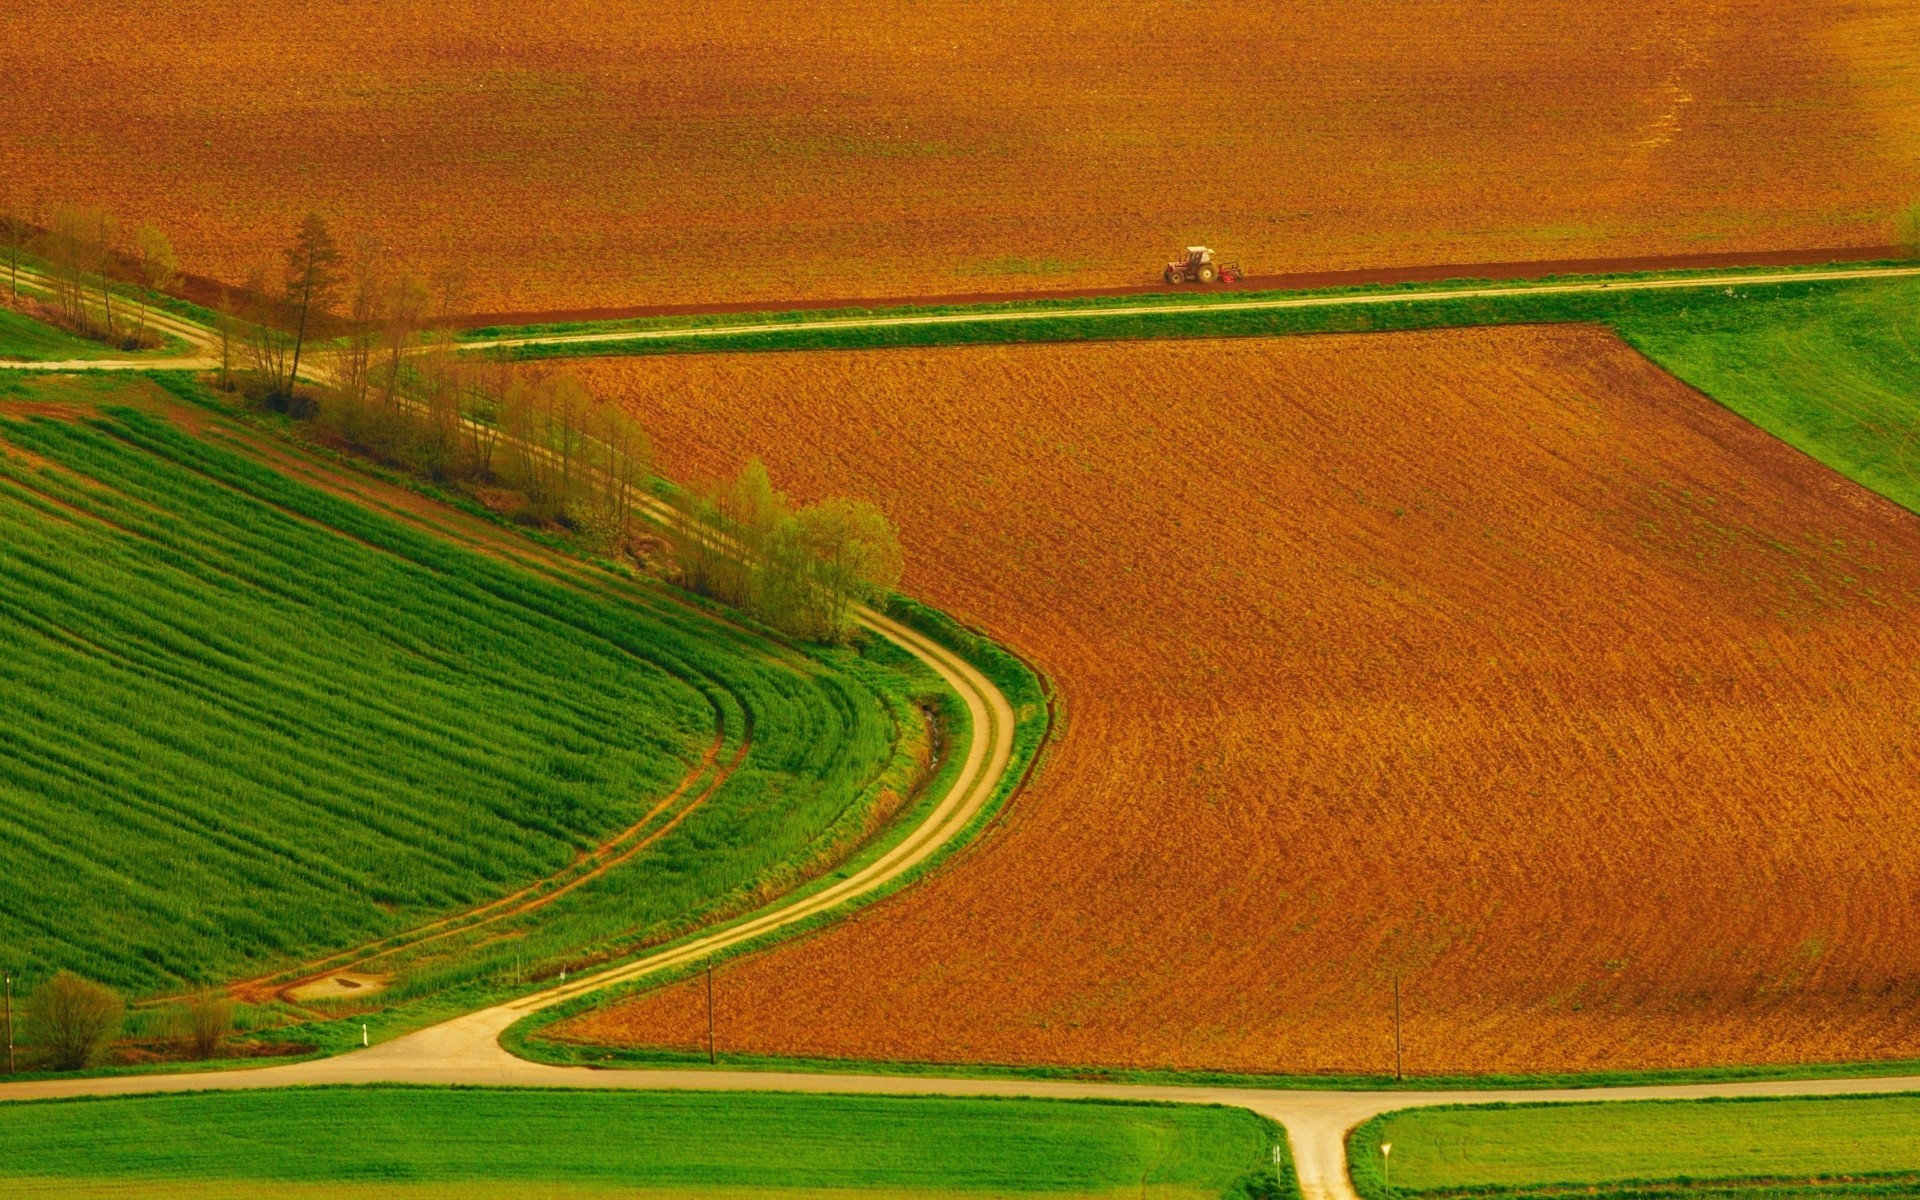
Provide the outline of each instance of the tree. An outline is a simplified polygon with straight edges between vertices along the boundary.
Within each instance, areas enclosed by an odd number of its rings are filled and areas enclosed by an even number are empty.
[[[286,264],[285,283],[286,313],[292,336],[291,361],[283,393],[290,402],[297,384],[300,360],[308,332],[317,317],[328,311],[336,300],[342,281],[340,252],[322,218],[310,212],[302,221],[285,253]]]
[[[1896,218],[1896,236],[1900,245],[1904,246],[1912,258],[1920,259],[1920,199],[1916,199],[1905,208]]]
[[[219,291],[215,310],[217,314],[215,325],[220,347],[220,388],[230,392],[233,388],[231,376],[233,345],[236,332],[239,323],[234,302],[229,289],[223,285]]]
[[[44,1050],[49,1064],[56,1070],[77,1070],[91,1063],[107,1043],[119,1035],[124,1017],[124,1006],[120,997],[109,989],[64,970],[40,985],[26,1002],[24,1015],[29,1037]]]
[[[418,343],[431,300],[428,287],[411,274],[401,271],[387,283],[383,304],[384,322],[382,340],[385,358],[382,383],[386,408],[395,408],[405,355]]]
[[[165,292],[177,283],[180,275],[179,263],[170,242],[162,231],[152,224],[142,224],[135,231],[135,258],[138,281],[144,289],[140,296],[139,329],[145,333],[148,308],[148,292]]]
[[[348,328],[346,337],[337,351],[332,383],[335,394],[357,407],[365,402],[371,381],[371,367],[375,346],[384,321],[385,282],[383,256],[377,244],[364,237],[359,244],[349,279],[346,317]]]
[[[616,545],[625,545],[631,527],[634,493],[644,485],[651,466],[651,444],[643,428],[617,403],[600,399],[595,403],[592,422],[592,437],[598,453],[599,513]]]
[[[292,339],[283,328],[284,315],[276,304],[269,289],[267,265],[256,263],[248,272],[241,317],[254,370],[275,396],[283,394]]]
[[[4,253],[10,276],[11,300],[17,304],[19,297],[18,279],[20,263],[34,234],[34,224],[24,212],[9,212],[0,215],[0,252]]]
[[[84,333],[88,327],[84,307],[84,279],[87,253],[88,229],[87,215],[77,207],[63,204],[55,208],[49,226],[39,241],[40,256],[47,261],[57,309],[62,319],[73,328]]]
[[[854,606],[880,598],[898,586],[903,564],[896,531],[881,510],[868,502],[835,498],[813,505],[797,514],[799,538],[809,560],[805,605],[800,623],[810,636],[833,641],[844,637],[852,628]]]
[[[103,208],[92,211],[90,223],[95,233],[86,248],[88,260],[99,281],[103,309],[105,336],[110,342],[113,336],[113,313],[111,299],[111,278],[113,271],[114,249],[118,236],[118,225],[111,213]]]
[[[774,490],[764,463],[752,458],[731,482],[713,482],[680,489],[673,500],[674,516],[668,527],[685,586],[746,610],[773,627],[799,638],[833,641],[843,639],[852,630],[855,607],[898,586],[903,558],[893,526],[877,507],[862,501],[832,499],[795,511],[784,494]]]

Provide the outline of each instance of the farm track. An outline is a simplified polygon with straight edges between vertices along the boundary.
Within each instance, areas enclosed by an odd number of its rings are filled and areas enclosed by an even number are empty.
[[[817,893],[780,902],[729,926],[556,987],[336,1058],[266,1068],[173,1075],[41,1080],[0,1085],[0,1101],[313,1085],[382,1083],[904,1095],[1005,1096],[1234,1105],[1265,1115],[1287,1128],[1305,1200],[1358,1200],[1347,1173],[1346,1135],[1356,1124],[1386,1111],[1435,1105],[1874,1094],[1920,1091],[1920,1077],[1905,1076],[1617,1087],[1432,1091],[1359,1091],[1122,1084],[1034,1079],[993,1079],[689,1069],[600,1069],[550,1066],[517,1058],[500,1046],[500,1034],[524,1017],[594,992],[688,966],[870,896],[954,845],[995,793],[1009,765],[1013,714],[1003,694],[958,656],[877,614],[863,613],[861,622],[921,658],[956,689],[972,714],[976,733],[957,781],[920,826],[878,861]],[[1920,275],[1920,266],[1545,286],[1477,288],[1381,296],[1308,297],[1223,304],[1239,310],[1507,296],[1521,293],[1716,287],[1739,284]],[[862,319],[815,323],[812,328],[851,328],[920,323],[1052,319],[1062,314],[1043,312]],[[210,365],[203,359],[0,364],[39,370],[137,370]],[[1071,316],[1125,316],[1187,310],[1188,305],[1075,310]],[[573,341],[642,341],[630,333],[495,341],[499,345]],[[650,336],[704,337],[748,331],[747,329],[654,331]],[[754,331],[792,329],[778,324]]]
[[[704,316],[862,308],[879,309],[919,306],[979,305],[1156,295],[1192,297],[1239,292],[1298,291],[1468,279],[1498,280],[1543,278],[1562,275],[1593,275],[1784,266],[1900,259],[1906,254],[1900,246],[1779,251],[1451,264],[1248,276],[1236,284],[1220,283],[1201,289],[1160,284],[1087,288],[710,304],[630,306],[537,311],[477,313],[448,320],[446,328],[467,329],[682,316]]]
[[[1716,274],[1667,279],[1618,280],[1455,288],[1342,295],[1307,295],[1247,300],[1195,299],[1177,303],[1120,305],[1063,309],[1015,310],[835,318],[798,322],[763,322],[683,328],[625,330],[473,339],[459,344],[467,350],[606,344],[611,346],[687,342],[723,342],[729,338],[753,335],[916,328],[981,324],[1003,325],[1058,321],[1094,321],[1209,312],[1234,313],[1452,302],[1471,300],[1631,291],[1660,291],[1920,276],[1920,266],[1841,268],[1760,274]]]

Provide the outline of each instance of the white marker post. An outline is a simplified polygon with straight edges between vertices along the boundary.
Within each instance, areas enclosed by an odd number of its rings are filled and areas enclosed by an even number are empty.
[[[1385,1188],[1390,1190],[1391,1186],[1390,1179],[1390,1155],[1392,1144],[1383,1142],[1380,1147],[1383,1160],[1383,1183]]]
[[[366,1023],[363,1023],[363,1048],[369,1046],[368,1027]]]

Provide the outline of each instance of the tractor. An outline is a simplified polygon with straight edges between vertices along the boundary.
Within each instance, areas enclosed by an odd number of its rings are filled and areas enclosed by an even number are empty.
[[[1202,246],[1186,247],[1186,258],[1168,262],[1163,276],[1167,284],[1193,283],[1210,284],[1214,282],[1236,283],[1242,279],[1241,267],[1236,263],[1215,265],[1212,249]]]

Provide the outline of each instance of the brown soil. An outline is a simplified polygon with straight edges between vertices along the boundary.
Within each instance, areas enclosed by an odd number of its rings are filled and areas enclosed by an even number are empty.
[[[11,7],[0,51],[0,175],[10,208],[70,198],[162,224],[197,275],[241,281],[252,261],[274,262],[298,219],[312,209],[332,218],[349,248],[364,234],[428,274],[463,267],[473,278],[469,308],[498,313],[1150,285],[1178,247],[1205,242],[1259,275],[1393,266],[1880,245],[1920,171],[1920,9],[1907,0],[1499,1],[1459,6],[1412,0],[1157,0],[1100,9],[1038,0],[900,5],[874,0],[685,0],[585,8],[558,0],[353,0],[321,6],[282,0],[185,0],[159,7],[49,0]]]
[[[669,473],[727,470],[755,452],[803,499],[842,490],[879,500],[901,523],[910,589],[1034,656],[1057,683],[1066,721],[1048,762],[997,833],[957,866],[821,935],[737,964],[720,981],[720,1043],[732,1051],[864,1058],[1297,1071],[1377,1071],[1392,1066],[1391,977],[1405,976],[1407,1063],[1414,1072],[1565,1069],[1920,1056],[1919,751],[1911,699],[1920,692],[1920,521],[1765,436],[1596,330],[1558,326],[1361,337],[695,357],[597,362],[586,368],[594,388],[624,394],[649,423]],[[571,1022],[571,1036],[696,1048],[704,1041],[704,995],[675,987]]]

